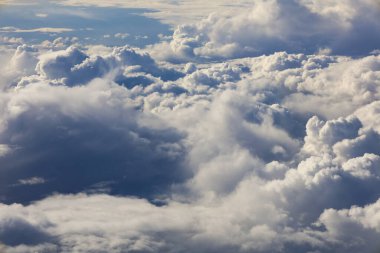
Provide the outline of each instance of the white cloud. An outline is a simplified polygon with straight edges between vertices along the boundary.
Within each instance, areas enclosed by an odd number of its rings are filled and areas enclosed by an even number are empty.
[[[135,8],[148,9],[144,15],[150,17],[157,18],[166,23],[176,25],[184,23],[193,22],[206,17],[212,12],[229,12],[231,15],[243,9],[252,5],[251,1],[244,0],[236,2],[232,2],[228,0],[218,0],[205,2],[201,0],[185,0],[179,1],[165,0],[161,0],[153,2],[149,1],[134,0],[130,1],[114,0],[109,1],[99,0],[91,0],[86,2],[75,0],[65,0],[60,2],[60,4],[71,6],[84,6],[93,5],[103,7]],[[152,9],[157,10],[153,12],[148,11]]]
[[[45,183],[45,179],[44,179],[40,177],[31,177],[33,178],[21,179],[20,178],[19,183],[23,185],[34,185],[43,184]]]
[[[3,45],[17,45],[24,44],[24,40],[23,39],[18,37],[14,37],[0,36],[0,43]]]
[[[128,38],[130,35],[127,33],[116,33],[114,36],[115,38],[124,39]]]
[[[353,175],[353,176],[365,179],[368,178],[375,177],[379,177],[379,173],[378,169],[380,164],[380,157],[377,155],[365,153],[363,157],[357,157],[349,160],[345,163],[343,164],[343,168],[346,172],[347,171]]]
[[[277,252],[370,253],[377,249],[373,239],[379,236],[378,216],[380,143],[379,115],[380,57],[376,55],[356,57],[325,55],[329,47],[336,54],[335,45],[315,44],[316,54],[281,52],[250,58],[245,56],[259,52],[250,45],[276,50],[310,43],[303,38],[341,29],[349,37],[357,28],[360,16],[374,2],[361,0],[359,9],[352,9],[352,1],[256,1],[254,7],[239,15],[226,17],[215,14],[197,24],[178,27],[171,42],[154,46],[150,50],[172,47],[166,56],[173,61],[185,59],[186,65],[159,61],[143,50],[129,47],[82,46],[73,38],[63,38],[33,46],[19,46],[9,60],[9,66],[0,72],[3,82],[0,103],[0,239],[7,252],[195,252]],[[309,16],[316,22],[308,34]],[[157,5],[167,4],[168,11],[174,4],[159,1]],[[290,14],[304,9],[293,18]],[[222,62],[214,61],[221,57],[227,57]],[[370,11],[367,22],[374,17]],[[330,22],[332,27],[323,27]]]
[[[357,55],[367,54],[376,49],[380,38],[373,32],[380,30],[377,20],[380,12],[380,8],[374,7],[374,1],[363,0],[359,1],[307,1],[289,0],[285,1],[271,0],[260,0],[252,3],[250,8],[246,8],[235,15],[225,15],[221,13],[211,14],[208,18],[196,23],[178,26],[173,35],[173,39],[169,42],[164,42],[152,48],[153,53],[158,57],[174,62],[195,59],[199,60],[232,58],[248,56],[258,56],[264,54],[269,54],[279,51],[311,53],[321,52],[321,47],[334,54]]]
[[[15,27],[0,27],[0,32],[5,33],[31,33],[35,32],[46,33],[58,33],[71,32],[75,30],[68,28],[59,28],[47,27],[43,27],[32,29],[22,29]]]
[[[340,251],[355,249],[365,252],[373,252],[378,250],[379,246],[375,238],[378,238],[380,230],[379,227],[379,201],[363,207],[354,206],[349,209],[339,210],[335,210],[331,209],[327,210],[320,216],[320,223],[326,227],[327,231],[320,233],[327,240],[344,245],[344,248]]]
[[[41,18],[47,18],[49,15],[46,13],[36,13],[35,16]]]
[[[7,155],[11,150],[11,149],[8,145],[0,144],[0,157]]]

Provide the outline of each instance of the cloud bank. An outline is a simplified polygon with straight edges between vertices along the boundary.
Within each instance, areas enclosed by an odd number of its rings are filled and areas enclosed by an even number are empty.
[[[173,38],[170,42],[165,42],[160,45],[155,45],[153,50],[157,57],[175,62],[180,61],[212,59],[225,59],[268,54],[278,51],[313,54],[319,52],[355,56],[361,56],[377,49],[380,40],[379,33],[378,17],[380,13],[380,8],[378,2],[369,0],[353,1],[318,1],[288,0],[284,1],[272,0],[259,0],[253,2],[252,7],[242,10],[234,15],[211,14],[208,18],[194,24],[181,25],[174,31]]]
[[[255,1],[251,9],[238,15],[213,15],[198,23],[177,27],[171,40],[143,49],[126,46],[111,48],[101,45],[81,45],[73,38],[60,38],[37,45],[21,45],[23,40],[3,39],[4,50],[0,54],[9,63],[0,70],[0,250],[9,253],[46,252],[241,252],[370,253],[379,251],[380,214],[380,55],[374,51],[377,40],[376,6],[374,1],[268,1]]]

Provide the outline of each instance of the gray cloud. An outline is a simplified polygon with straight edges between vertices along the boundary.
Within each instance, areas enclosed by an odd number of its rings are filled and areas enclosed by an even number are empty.
[[[1,124],[2,126],[0,142],[11,151],[1,157],[2,169],[1,167],[2,180],[1,194],[4,201],[23,201],[38,198],[55,191],[72,192],[82,191],[94,184],[103,181],[111,181],[116,192],[134,193],[158,191],[157,187],[165,188],[168,182],[172,183],[181,178],[182,173],[180,169],[184,148],[181,142],[183,135],[174,129],[168,127],[153,115],[141,115],[126,103],[128,91],[123,87],[98,80],[84,87],[68,88],[64,86],[53,86],[43,83],[31,84],[17,92],[18,95],[11,94],[3,100],[4,104]],[[35,186],[25,193],[27,186],[11,186],[28,177],[40,177],[47,180],[44,184]],[[155,122],[156,127],[145,125],[144,120]]]
[[[162,78],[164,81],[180,78],[182,74],[172,69],[167,69],[158,67],[154,60],[147,53],[140,53],[133,49],[128,47],[119,48],[115,48],[112,53],[104,57],[100,56],[90,57],[76,47],[70,47],[65,50],[45,54],[41,56],[36,68],[37,73],[42,77],[49,80],[57,80],[69,85],[85,84],[95,78],[100,77],[105,77],[107,74],[111,76],[114,75],[119,82],[123,82],[123,78],[128,80],[128,74],[132,74],[137,72],[141,72]]]

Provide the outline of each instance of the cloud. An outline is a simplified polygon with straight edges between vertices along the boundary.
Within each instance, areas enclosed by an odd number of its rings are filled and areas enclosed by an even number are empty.
[[[252,7],[242,11],[235,15],[225,15],[216,12],[200,22],[178,26],[173,34],[173,38],[170,42],[166,42],[153,46],[152,50],[157,57],[174,62],[182,61],[197,60],[239,58],[249,56],[256,56],[273,53],[278,51],[314,53],[327,50],[333,54],[339,54],[355,56],[367,54],[376,49],[380,39],[377,35],[380,28],[377,21],[380,9],[374,7],[373,1],[307,1],[289,0],[285,1],[269,0],[262,0],[252,3]]]
[[[38,50],[34,46],[30,46],[23,44],[24,45],[19,45],[14,49],[9,49],[4,51],[6,52],[1,52],[0,55],[3,59],[7,61],[8,64],[4,65],[5,66],[0,67],[0,78],[1,76],[0,85],[0,89],[5,89],[16,85],[17,83],[22,77],[31,75],[35,73],[34,68],[37,62],[38,62],[37,58]]]
[[[45,179],[38,177],[31,177],[33,178],[24,179],[20,179],[19,182],[20,184],[25,185],[34,185],[41,184],[45,183]]]
[[[70,47],[65,50],[57,51],[45,54],[41,56],[36,68],[37,73],[42,77],[49,80],[55,80],[70,85],[84,84],[98,77],[105,77],[107,74],[114,75],[118,82],[123,82],[123,79],[128,79],[129,72],[130,74],[141,72],[162,78],[164,80],[176,79],[182,76],[180,72],[170,69],[160,68],[156,63],[149,55],[138,52],[127,46],[120,48],[115,48],[112,53],[104,57],[97,55],[90,57],[76,47]]]
[[[359,120],[355,117],[351,117],[346,119],[342,118],[335,120],[324,122],[318,119],[319,118],[315,116],[309,120],[306,126],[306,134],[305,141],[304,150],[313,154],[317,154],[323,151],[329,152],[332,147],[338,142],[344,140],[352,139],[357,137],[359,130],[362,126]]]
[[[123,39],[125,39],[130,36],[128,33],[117,33],[113,36],[116,38]]]
[[[49,15],[45,13],[36,13],[35,16],[41,18],[47,18]]]
[[[1,146],[0,144],[0,156],[4,156],[11,151],[11,148],[6,145],[2,144]]]
[[[379,120],[380,105],[379,101],[375,101],[375,102],[369,104],[358,109],[355,113],[357,116],[361,121],[366,128],[369,128],[373,129],[378,133],[380,133],[380,129],[378,124]]]
[[[248,206],[247,201],[260,201],[258,196],[265,197],[256,192],[253,196],[238,194],[207,207],[203,203],[183,204],[173,202],[160,208],[140,199],[116,197],[105,195],[57,195],[28,206],[2,206],[2,222],[0,226],[2,238],[6,238],[19,229],[34,231],[33,236],[23,233],[21,237],[13,236],[11,240],[6,242],[6,252],[19,252],[23,248],[27,253],[36,248],[44,252],[58,248],[62,252],[79,251],[90,252],[97,250],[112,252],[124,251],[147,252],[160,252],[175,251],[192,252],[196,250],[202,252],[253,252],[279,252],[292,249],[326,252],[352,252],[356,249],[371,253],[377,246],[374,239],[379,235],[377,218],[378,202],[361,208],[354,206],[349,209],[336,210],[330,209],[324,211],[314,226],[303,229],[292,229],[283,223],[287,215],[271,205]],[[109,215],[109,206],[112,206],[112,215]],[[4,212],[11,218],[4,219]],[[15,217],[20,217],[16,223]]]
[[[2,217],[0,236],[0,239],[4,244],[12,246],[17,246],[21,242],[26,245],[37,245],[41,243],[41,242],[45,242],[49,240],[49,236],[40,230],[21,218],[17,219],[18,218],[8,218]]]
[[[180,26],[174,33],[173,41],[150,47],[147,52],[139,48],[80,45],[74,38],[63,38],[37,45],[25,45],[15,48],[8,67],[1,71],[3,82],[0,103],[0,240],[7,252],[271,252],[369,253],[377,250],[378,224],[380,140],[379,117],[379,56],[338,56],[340,39],[360,31],[359,41],[368,31],[358,29],[364,24],[372,24],[375,9],[362,16],[374,2],[361,0],[357,9],[352,1],[273,1],[256,1],[252,8],[234,16],[213,15],[197,24]],[[333,43],[328,37],[337,34]],[[360,50],[368,50],[366,43]]]
[[[0,142],[13,150],[1,156],[2,164],[1,172],[2,178],[1,196],[9,201],[23,201],[39,198],[54,191],[69,192],[83,191],[99,182],[110,181],[116,191],[134,194],[158,191],[182,178],[183,174],[180,169],[184,148],[180,141],[183,137],[181,133],[169,127],[152,115],[147,114],[141,115],[133,109],[133,105],[128,105],[128,90],[116,84],[96,80],[86,86],[71,88],[40,83],[31,84],[24,88],[3,98],[4,107],[2,112]],[[46,183],[32,188],[25,194],[24,187],[12,185],[29,177],[40,177],[46,179]],[[156,127],[144,125],[143,120],[150,120]]]
[[[380,157],[376,155],[367,153],[361,157],[357,157],[349,160],[344,164],[343,165],[343,169],[346,171],[350,172],[353,176],[358,177],[364,179],[374,177],[379,177],[377,169],[379,167],[379,163]]]
[[[23,39],[18,37],[14,37],[0,36],[0,41],[2,45],[16,45],[14,44],[18,45],[23,44],[24,40]]]
[[[102,7],[134,8],[146,9],[144,15],[158,19],[163,22],[176,26],[175,25],[197,21],[201,18],[205,18],[212,12],[226,12],[233,14],[246,7],[251,6],[251,1],[244,1],[232,2],[228,0],[222,0],[206,2],[199,0],[187,0],[181,1],[163,0],[155,2],[135,0],[129,1],[115,0],[107,1],[91,0],[86,2],[74,0],[66,0],[59,3],[61,4],[71,6],[89,6],[94,5]],[[153,9],[156,11],[149,11]]]
[[[43,27],[32,29],[22,29],[15,27],[1,27],[0,30],[0,32],[5,33],[31,33],[35,32],[44,33],[58,33],[71,32],[75,30],[68,28],[59,28],[47,27]]]
[[[372,204],[362,207],[353,206],[350,209],[338,210],[331,209],[324,211],[319,220],[321,225],[325,226],[327,231],[320,234],[328,240],[345,245],[341,252],[345,250],[357,249],[361,251],[370,252],[374,252],[379,249],[379,245],[375,238],[377,238],[379,234],[379,221],[378,217],[379,209],[379,201]]]

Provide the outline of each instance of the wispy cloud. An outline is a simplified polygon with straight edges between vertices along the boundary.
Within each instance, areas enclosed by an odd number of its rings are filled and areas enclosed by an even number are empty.
[[[15,27],[0,27],[0,32],[7,33],[32,33],[36,32],[41,33],[61,33],[70,32],[74,31],[74,29],[68,28],[59,28],[47,27],[43,27],[31,29],[23,29]]]
[[[20,185],[35,185],[44,184],[46,182],[44,178],[38,177],[31,177],[33,178],[21,179],[18,181]]]

